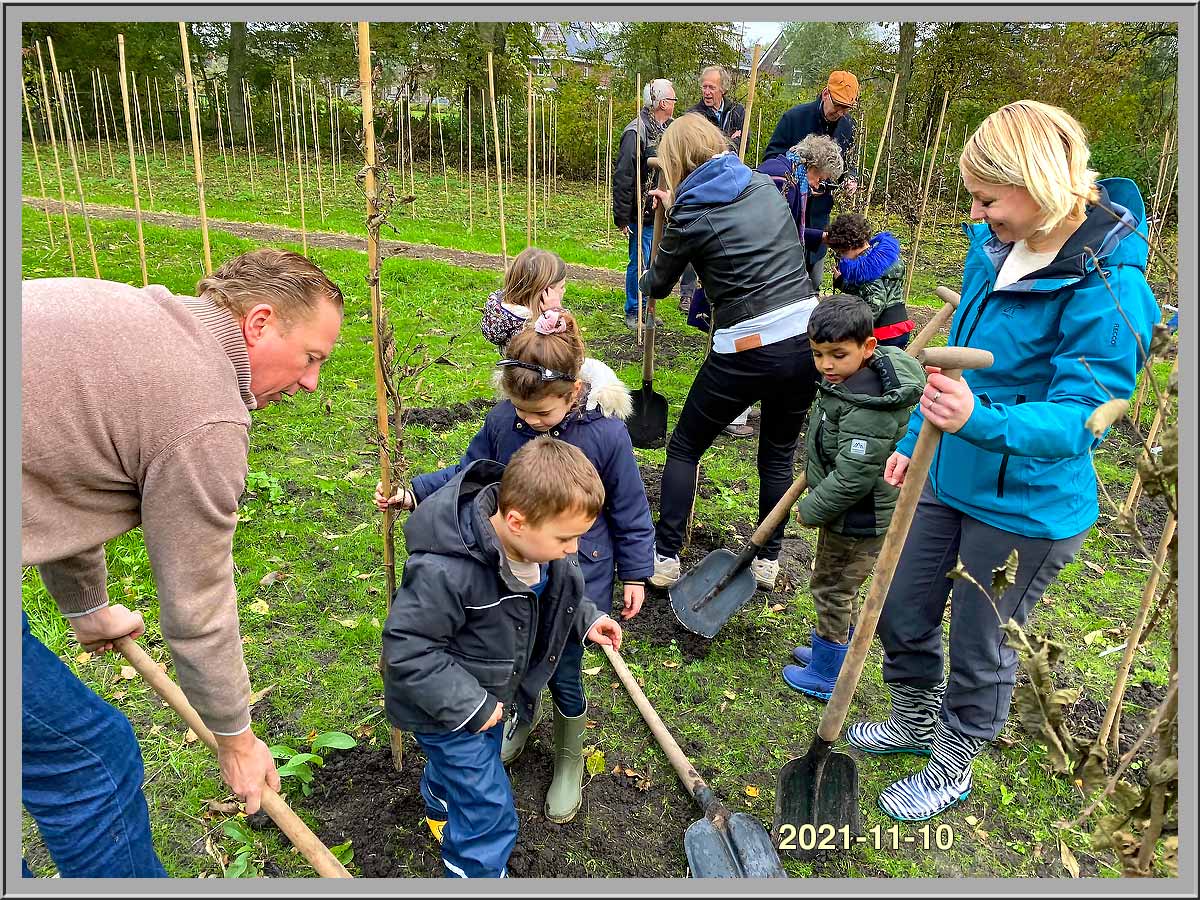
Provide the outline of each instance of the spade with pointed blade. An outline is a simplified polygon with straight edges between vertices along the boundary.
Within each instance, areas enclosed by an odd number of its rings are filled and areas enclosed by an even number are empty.
[[[632,412],[626,423],[633,447],[651,449],[663,446],[666,439],[668,415],[668,404],[665,396],[654,391],[653,386],[656,327],[655,322],[656,300],[651,296],[647,300],[647,315],[645,320],[642,383],[641,389],[632,392]],[[652,267],[664,225],[664,213],[663,204],[659,203],[656,209],[651,251],[650,264]]]

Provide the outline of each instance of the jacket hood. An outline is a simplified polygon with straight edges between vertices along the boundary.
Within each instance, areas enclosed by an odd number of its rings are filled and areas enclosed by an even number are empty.
[[[469,558],[488,566],[499,565],[499,548],[493,531],[485,520],[495,511],[500,479],[505,467],[496,461],[483,459],[475,461],[418,505],[404,524],[405,547],[410,555],[419,552]]]
[[[731,202],[743,192],[750,182],[751,170],[733,153],[727,151],[702,164],[690,173],[681,183],[675,200],[675,204],[718,204]]]
[[[855,285],[876,280],[885,274],[900,258],[901,249],[898,240],[889,232],[882,232],[869,239],[869,249],[854,258],[843,258],[838,261],[838,266],[844,285]]]
[[[843,382],[834,385],[821,378],[819,389],[833,396],[864,408],[888,411],[909,408],[917,403],[926,384],[924,368],[919,361],[897,347],[877,346],[864,368]]]
[[[1082,278],[1096,268],[1096,259],[1105,266],[1132,265],[1144,271],[1148,260],[1147,228],[1144,202],[1134,181],[1123,178],[1111,178],[1098,181],[1099,201],[1087,207],[1084,221],[1048,265],[1005,287],[1005,291],[1052,291]],[[972,241],[972,249],[984,253],[998,273],[1012,246],[999,240],[985,223],[964,227]]]

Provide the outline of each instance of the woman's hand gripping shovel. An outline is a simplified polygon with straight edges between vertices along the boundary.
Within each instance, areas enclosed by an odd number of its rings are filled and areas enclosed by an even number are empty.
[[[352,878],[343,865],[286,803],[280,795],[264,784],[261,797],[261,807],[283,832],[321,877]],[[165,702],[169,704],[200,739],[214,752],[217,746],[215,739],[178,686],[166,673],[160,670],[148,654],[131,638],[126,636],[113,641],[115,647]]]
[[[699,775],[643,693],[618,652],[608,645],[601,645],[611,664],[684,785],[705,815],[687,828],[684,838],[685,850],[692,876],[698,878],[787,878],[769,834],[759,820],[745,813],[731,813]]]
[[[832,752],[832,744],[838,739],[861,674],[872,639],[942,431],[926,420],[922,426],[880,554],[869,592],[834,689],[807,754],[785,763],[778,776],[772,837],[782,853],[803,858],[812,856],[822,846],[844,849],[849,835],[857,836],[861,831],[858,780],[855,762],[848,754]],[[960,380],[963,370],[987,368],[993,364],[993,354],[982,350],[952,347],[926,349],[918,356],[924,365],[940,367],[944,376]]]
[[[649,296],[647,303],[644,333],[642,384],[641,389],[632,392],[632,412],[626,423],[633,447],[651,449],[663,446],[667,437],[668,405],[665,396],[653,390],[654,360],[656,333],[656,300]],[[651,267],[663,232],[665,211],[663,203],[659,202],[656,208],[650,260]],[[649,160],[652,166],[657,163],[656,157]]]

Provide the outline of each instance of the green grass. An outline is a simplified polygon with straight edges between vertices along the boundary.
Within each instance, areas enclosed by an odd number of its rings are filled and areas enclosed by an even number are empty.
[[[388,742],[377,662],[385,609],[381,546],[371,495],[377,474],[370,325],[362,253],[313,249],[310,255],[347,293],[346,324],[317,391],[256,413],[249,464],[251,474],[233,550],[244,647],[253,690],[275,686],[256,714],[256,730],[267,742],[306,746],[312,733],[337,729],[382,747]],[[677,647],[632,636],[623,652],[650,699],[682,744],[700,746],[692,761],[731,807],[771,820],[776,772],[786,760],[807,750],[822,708],[785,688],[778,674],[792,647],[806,639],[815,618],[811,598],[802,586],[784,613],[753,603],[725,627],[704,660],[685,661]],[[944,852],[860,849],[821,867],[788,860],[792,876],[1020,876],[1062,874],[1057,841],[1064,838],[1087,866],[1092,858],[1085,835],[1060,833],[1057,823],[1080,810],[1080,796],[1071,782],[1050,773],[1044,750],[1011,722],[1004,733],[1011,746],[994,745],[977,764],[975,792],[969,801],[938,819],[954,827],[954,847]],[[112,656],[82,660],[34,571],[22,577],[22,602],[36,634],[95,690],[130,716],[143,747],[155,843],[171,875],[220,877],[222,869],[205,846],[229,853],[236,845],[220,831],[224,816],[205,815],[207,800],[227,798],[212,757],[199,743],[186,743],[179,721],[140,680],[126,680]],[[400,338],[418,328],[435,351],[456,333],[450,365],[433,366],[425,375],[419,406],[439,406],[489,395],[494,350],[478,333],[478,308],[500,274],[394,257],[383,263],[384,302]],[[1145,567],[1131,559],[1128,539],[1095,531],[1039,607],[1034,625],[1068,647],[1058,678],[1102,704],[1121,656],[1101,653],[1121,639],[1086,640],[1093,631],[1128,624],[1139,601]],[[597,726],[588,739],[611,760],[621,759],[661,784],[675,784],[673,772],[598,652],[588,650],[584,665],[602,670],[585,678]],[[714,488],[697,502],[697,522],[724,528],[755,520],[757,477],[747,444],[724,440],[705,456],[704,471]],[[143,643],[157,660],[169,659],[159,631],[154,585],[141,535],[134,531],[108,544],[110,597],[142,611],[149,627]],[[200,275],[198,233],[146,226],[146,242],[153,250],[151,280],[187,295]],[[630,340],[621,324],[621,291],[570,283],[566,303],[579,314],[588,339]],[[405,432],[407,463],[414,473],[449,463],[463,451],[478,423],[468,421],[441,435],[415,426]],[[92,222],[104,277],[140,284],[133,222]],[[23,219],[23,273],[26,278],[70,274],[64,247],[50,248],[43,216],[26,210]],[[864,825],[891,825],[873,803],[881,788],[917,767],[914,758],[860,759]],[[705,345],[693,331],[678,358],[655,379],[677,416]],[[935,230],[928,246],[938,265],[918,274],[919,295],[932,306],[932,285],[948,282],[961,262],[961,239]],[[849,721],[887,714],[877,646],[865,670]],[[313,873],[270,828],[257,834],[263,852],[294,877]],[[1168,647],[1160,629],[1139,659],[1132,677],[1163,683]],[[213,230],[213,264],[252,247],[249,242]],[[36,872],[51,870],[26,817],[24,847]],[[1131,473],[1121,454],[1106,458],[1102,476],[1127,483]],[[663,304],[668,330],[688,331],[670,302]],[[664,452],[638,451],[640,461],[662,466]],[[788,536],[812,542],[813,534],[791,523]],[[619,368],[627,383],[636,383],[638,365]],[[1105,854],[1091,870],[1116,875]],[[283,574],[267,587],[260,583],[271,571]],[[358,228],[348,207],[344,227]],[[681,789],[674,802],[691,803]]]

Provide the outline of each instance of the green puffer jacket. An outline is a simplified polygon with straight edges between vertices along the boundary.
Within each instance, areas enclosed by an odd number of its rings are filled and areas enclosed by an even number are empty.
[[[868,537],[886,533],[899,492],[882,478],[886,461],[907,429],[909,413],[919,399],[927,380],[921,363],[896,347],[878,346],[863,369],[841,383],[820,382],[817,403],[813,406],[806,433],[808,491],[799,502],[798,516],[803,525],[824,527],[848,537]]]

